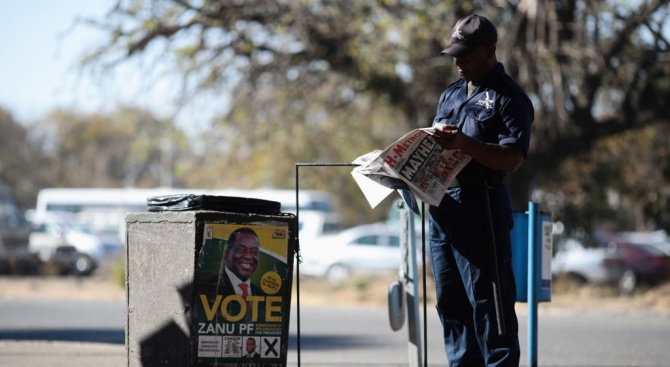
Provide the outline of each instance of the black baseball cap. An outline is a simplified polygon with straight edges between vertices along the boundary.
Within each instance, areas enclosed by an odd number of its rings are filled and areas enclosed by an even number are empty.
[[[474,14],[458,20],[452,31],[450,43],[441,51],[441,55],[449,55],[455,57],[465,57],[478,47],[484,45],[489,45],[497,43],[497,32],[496,28],[490,20],[485,17]]]

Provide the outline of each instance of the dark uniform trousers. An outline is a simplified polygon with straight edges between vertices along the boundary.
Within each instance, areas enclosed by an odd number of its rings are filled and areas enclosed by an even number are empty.
[[[514,308],[516,288],[511,265],[511,245],[510,230],[513,224],[512,211],[508,190],[505,184],[497,183],[488,189],[497,254],[504,316],[507,331],[506,336],[499,336],[497,325],[492,283],[490,255],[487,249],[487,237],[485,229],[489,219],[485,217],[481,187],[466,185],[449,189],[439,207],[430,206],[430,249],[437,294],[437,310],[444,326],[445,348],[450,367],[479,366],[518,366],[520,357],[518,337],[518,323]]]

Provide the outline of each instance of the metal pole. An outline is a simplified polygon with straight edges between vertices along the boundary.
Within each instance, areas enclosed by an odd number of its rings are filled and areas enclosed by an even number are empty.
[[[401,280],[405,289],[408,323],[408,345],[409,367],[417,367],[421,366],[422,356],[422,349],[420,318],[418,303],[418,299],[419,295],[417,282],[418,276],[416,256],[415,229],[413,214],[404,202],[401,202],[400,212],[401,234],[401,248],[403,251],[403,265],[401,263],[403,279]]]
[[[344,167],[359,166],[359,164],[351,163],[296,163],[295,180],[296,217],[297,227],[295,236],[296,242],[296,249],[295,253],[296,259],[296,300],[297,304],[296,309],[297,316],[296,323],[297,329],[296,333],[297,337],[297,342],[296,346],[297,354],[297,367],[301,367],[301,336],[300,332],[301,328],[300,315],[300,299],[299,266],[301,259],[299,241],[299,228],[300,224],[299,217],[299,169],[301,166],[324,167]]]
[[[482,193],[481,195],[483,202],[486,223],[487,239],[487,245],[491,264],[492,278],[492,284],[498,330],[498,335],[506,335],[506,328],[502,303],[502,299],[500,287],[500,282],[497,255],[497,251],[495,243],[495,238],[492,220],[489,197],[488,190],[488,184],[485,180],[481,189]]]
[[[528,318],[528,367],[537,367],[537,337],[538,325],[537,321],[538,315],[537,289],[538,269],[538,265],[536,260],[537,242],[537,235],[538,213],[537,204],[533,202],[529,202],[528,217],[528,269],[527,273],[528,277],[527,282]]]
[[[296,270],[296,313],[297,317],[296,321],[297,329],[296,333],[297,335],[297,342],[296,346],[297,354],[297,367],[301,367],[301,336],[300,332],[301,328],[300,309],[300,287],[299,266],[301,259],[299,241],[299,228],[300,230],[299,213],[299,164],[296,164],[295,175],[295,189],[296,211],[296,220],[297,226],[295,236],[296,250],[295,248]]]
[[[425,204],[421,201],[421,230],[422,252],[422,256],[423,296],[423,350],[424,362],[423,366],[426,367],[428,366],[428,353],[427,346],[428,342],[427,331],[427,284],[426,280],[427,275],[426,262],[426,240],[425,217]]]

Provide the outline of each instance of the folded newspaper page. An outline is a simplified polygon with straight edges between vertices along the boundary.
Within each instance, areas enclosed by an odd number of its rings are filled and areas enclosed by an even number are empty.
[[[447,150],[440,146],[433,138],[435,128],[419,128],[411,131],[389,146],[384,150],[376,150],[359,157],[352,163],[360,164],[351,172],[353,176],[372,208],[376,206],[393,191],[398,190],[407,202],[404,194],[408,191],[417,199],[434,206],[439,205],[450,183],[460,171],[464,167],[470,162],[471,157],[459,150]]]

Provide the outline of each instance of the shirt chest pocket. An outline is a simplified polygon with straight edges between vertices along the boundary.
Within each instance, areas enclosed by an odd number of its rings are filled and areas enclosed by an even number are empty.
[[[457,118],[456,120],[457,113],[456,109],[451,106],[440,106],[440,107],[433,121],[433,125],[438,124],[445,124],[449,125],[452,124],[456,124]]]
[[[465,107],[462,114],[463,122],[462,131],[467,135],[478,138],[484,141],[494,141],[497,135],[497,115],[496,117],[494,106],[486,106],[475,104],[474,103]]]

